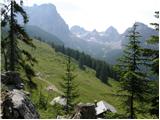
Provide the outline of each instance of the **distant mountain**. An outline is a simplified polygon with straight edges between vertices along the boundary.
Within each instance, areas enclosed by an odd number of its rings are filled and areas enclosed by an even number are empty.
[[[113,41],[119,41],[120,40],[119,36],[120,38],[120,35],[117,30],[117,29],[112,26],[111,26],[105,31],[104,36],[105,36],[107,40],[112,42]]]
[[[75,34],[77,37],[80,37],[88,33],[88,31],[81,27],[77,25],[73,26],[70,28],[71,33]]]
[[[50,42],[54,42],[54,44],[59,45],[63,45],[64,43],[57,37],[52,34],[47,32],[36,26],[26,25],[25,24],[25,29],[29,36],[32,37],[36,38],[41,39],[41,40],[49,43]]]
[[[95,29],[92,31],[87,31],[83,28],[79,26],[73,26],[70,30],[76,37],[80,38],[81,42],[83,40],[84,43],[82,45],[83,51],[84,51],[89,54],[96,58],[104,60],[110,63],[115,63],[115,59],[113,61],[112,58],[115,58],[121,53],[123,53],[119,50],[121,50],[121,39],[120,35],[116,29],[112,26],[107,29],[107,30],[103,32],[99,32]]]
[[[60,15],[57,11],[55,6],[51,4],[44,4],[40,5],[35,5],[31,7],[24,7],[27,12],[29,16],[29,21],[28,25],[30,25],[38,27],[47,32],[55,36],[61,40],[64,44],[67,47],[71,47],[69,48],[80,50],[78,51],[83,51],[88,54],[89,54],[93,57],[104,60],[111,63],[115,63],[117,58],[122,54],[123,46],[123,45],[127,43],[128,39],[125,37],[128,33],[128,31],[132,28],[128,28],[123,34],[119,34],[117,30],[112,26],[105,30],[106,31],[98,32],[96,29],[92,31],[88,31],[78,25],[74,26],[69,30],[68,26]],[[150,28],[144,24],[139,22],[136,23],[140,26],[138,26],[138,30],[141,34],[142,36],[141,41],[143,46],[146,46],[146,41],[150,36],[154,34],[158,35],[158,34],[154,29]]]
[[[139,38],[143,47],[147,47],[148,45],[147,46],[146,40],[152,35],[158,35],[159,34],[158,31],[157,31],[152,28],[151,28],[144,24],[139,22],[134,23],[137,25],[138,25],[137,28],[137,32],[139,32],[141,36],[140,38]],[[133,28],[131,27],[127,29],[121,36],[122,46],[123,46],[128,43],[128,38],[125,36],[128,34],[128,30],[129,31]]]
[[[82,39],[87,40],[85,41],[98,42],[104,44],[106,42],[112,42],[119,41],[120,34],[119,34],[115,28],[111,26],[112,27],[110,27],[104,32],[99,32],[95,29],[92,31],[87,31],[83,28],[79,26],[75,25],[77,26],[73,26],[70,30],[73,34]]]
[[[117,62],[115,61],[123,54],[123,50],[125,46],[128,42],[129,41],[127,37],[128,33],[132,28],[133,27],[129,27],[123,34],[119,34],[117,30],[113,27],[111,26],[104,32],[98,32],[95,30],[85,33],[85,35],[79,35],[79,39],[80,38],[88,42],[90,47],[91,46],[93,47],[89,49],[93,50],[91,51],[88,50],[87,52],[92,55],[113,64]],[[146,42],[146,40],[148,40],[150,36],[154,35],[158,35],[158,32],[144,24],[139,22],[136,22],[137,26],[137,32],[139,32],[142,37],[139,38],[141,42],[141,46],[146,47],[154,47],[148,45]],[[158,44],[157,46],[154,46],[156,48],[158,48]],[[78,33],[77,31],[76,36]],[[96,48],[95,46],[96,44]]]
[[[147,48],[153,47],[158,49],[158,45],[154,46],[152,46],[148,45],[146,41],[153,35],[157,35],[159,34],[158,31],[154,30],[154,29],[149,27],[143,23],[139,22],[134,23],[137,25],[138,25],[137,28],[137,32],[139,32],[141,36],[139,39],[141,43],[141,46]],[[116,59],[118,59],[123,53],[123,49],[124,51],[125,46],[128,42],[129,41],[128,37],[125,36],[127,36],[129,31],[134,28],[132,27],[134,26],[130,27],[122,34],[121,34],[119,38],[121,42],[121,49],[116,49],[112,51],[107,53],[106,56],[106,60],[107,58],[108,62],[112,61],[112,63],[116,63]]]
[[[43,4],[41,5],[35,5],[31,7],[26,7],[24,8],[26,11],[29,17],[29,21],[28,25],[36,26],[46,31],[47,32],[56,36],[62,40],[66,39],[70,33],[68,26],[62,18],[58,13],[55,6],[52,4]]]

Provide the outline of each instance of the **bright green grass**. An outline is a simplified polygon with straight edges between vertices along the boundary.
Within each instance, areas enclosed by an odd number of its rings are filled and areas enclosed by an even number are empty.
[[[103,84],[95,75],[95,71],[91,69],[88,68],[84,71],[78,68],[78,65],[75,60],[72,60],[73,65],[75,68],[75,72],[74,72],[77,76],[75,80],[79,85],[78,89],[79,89],[80,96],[78,100],[80,102],[88,103],[87,102],[93,103],[94,101],[95,100],[100,101],[98,100],[103,100],[114,106],[118,112],[119,113],[123,113],[124,111],[124,107],[122,107],[122,97],[117,96],[112,94],[117,94],[119,89],[119,83],[113,79],[109,79],[109,85]],[[41,78],[48,81],[53,84],[60,90],[61,90],[59,83],[63,81],[62,77],[65,73],[65,66],[66,58],[63,54],[59,53],[57,53],[48,45],[42,42],[35,40],[33,41],[36,47],[36,49],[32,49],[28,47],[24,46],[21,46],[24,48],[30,51],[34,57],[38,60],[38,64],[35,65],[35,69],[36,73],[40,72],[41,74]],[[33,89],[32,92],[30,88],[26,87],[26,90],[31,91],[31,98],[34,103],[36,103],[38,99],[39,95],[39,91],[41,91],[47,98],[48,96],[48,103],[56,96],[60,95],[56,92],[52,92],[48,93],[45,89],[49,84],[45,82],[40,80],[36,77],[32,80],[37,84],[37,89]],[[38,109],[39,112],[41,116],[41,118],[55,118],[55,116],[53,108],[49,104],[47,110]]]
[[[111,104],[116,108],[118,112],[122,112],[123,110],[121,106],[121,101],[119,97],[111,95],[116,93],[117,88],[118,90],[118,82],[115,81],[111,79],[109,81],[110,86],[103,83],[95,76],[95,71],[91,69],[88,68],[84,71],[78,68],[78,66],[75,60],[72,60],[73,65],[75,68],[75,72],[74,72],[77,76],[75,80],[79,85],[79,88],[78,86],[80,96],[78,100],[79,102],[83,102],[85,103],[89,102],[93,103],[95,99],[96,100],[98,101],[100,100],[104,100]],[[37,59],[38,63],[38,64],[35,65],[35,69],[36,73],[40,72],[42,78],[52,83],[60,90],[61,90],[59,83],[63,81],[62,77],[65,73],[65,67],[66,58],[63,54],[59,53],[57,53],[48,45],[44,43],[34,40],[34,43],[36,47],[36,49],[31,49],[25,46],[22,47],[25,48],[31,52],[33,56]],[[56,92],[48,93],[45,89],[48,85],[46,82],[39,80],[37,77],[32,80],[37,84],[38,88],[34,90],[32,90],[32,98],[33,102],[38,100],[39,88],[46,96],[49,94],[49,103],[54,97],[59,95]],[[42,118],[46,117],[43,112],[43,114],[41,114]]]

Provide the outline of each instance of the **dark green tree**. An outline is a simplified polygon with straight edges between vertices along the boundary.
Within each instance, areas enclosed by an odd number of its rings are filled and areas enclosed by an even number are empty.
[[[37,62],[35,58],[27,51],[19,46],[18,44],[22,42],[30,46],[31,47],[35,48],[35,47],[32,42],[32,38],[31,40],[29,37],[22,26],[19,25],[17,20],[16,19],[18,14],[22,16],[23,20],[23,22],[25,25],[28,21],[28,17],[26,13],[22,7],[23,3],[23,0],[20,0],[20,4],[19,4],[14,0],[12,0],[4,4],[3,5],[1,12],[2,17],[1,18],[1,24],[2,28],[7,29],[8,29],[8,34],[3,40],[2,38],[3,47],[2,45],[3,52],[5,59],[5,69],[11,71],[17,71],[22,68],[23,69],[25,73],[27,78],[31,81],[31,79],[35,74],[33,68],[34,63]]]
[[[74,69],[72,65],[70,56],[68,56],[66,66],[66,72],[64,77],[63,78],[63,83],[61,83],[61,87],[63,88],[64,96],[66,99],[66,103],[65,110],[66,114],[67,114],[71,113],[74,107],[75,103],[75,99],[79,96],[77,88],[79,86],[75,83],[75,79],[76,75],[75,76],[73,72],[74,70]]]
[[[7,39],[4,40],[4,37],[2,35],[1,48],[1,52],[2,56],[4,59],[4,67],[5,71],[8,71],[7,64],[8,66],[7,59],[7,48],[6,50],[7,43]],[[1,64],[2,64],[2,63],[1,62]]]
[[[149,45],[153,46],[149,48],[144,48],[143,51],[143,56],[147,58],[146,61],[148,63],[147,66],[148,67],[150,68],[152,75],[153,73],[156,77],[154,78],[157,78],[153,81],[151,81],[150,90],[150,96],[151,96],[149,100],[150,101],[152,105],[151,106],[150,113],[153,115],[157,115],[155,116],[159,117],[159,80],[157,79],[158,76],[159,78],[159,49],[157,47],[159,44],[159,36],[154,35],[150,37],[147,41],[148,45]],[[159,24],[158,22],[156,23],[151,23],[155,28],[155,30],[159,32]],[[158,20],[159,16],[159,11],[156,11],[155,14],[155,16]]]
[[[120,80],[122,91],[125,91],[127,94],[127,100],[124,102],[126,103],[125,105],[128,109],[130,114],[129,117],[130,118],[136,118],[135,112],[136,110],[135,105],[135,101],[142,101],[144,100],[144,96],[146,92],[147,85],[147,81],[145,75],[142,71],[141,69],[141,65],[143,65],[143,61],[142,52],[139,39],[141,37],[139,32],[137,32],[137,26],[138,25],[134,24],[132,29],[129,32],[127,37],[129,38],[129,42],[124,51],[123,57],[119,59],[119,63],[116,66],[117,70],[120,74]]]
[[[98,59],[96,62],[96,69],[95,67],[96,73],[96,77],[99,78],[100,78],[100,73],[102,68],[102,64]]]
[[[85,56],[83,52],[80,56],[79,61],[79,65],[80,69],[84,70],[85,69],[84,64],[85,66]]]
[[[99,77],[103,83],[107,83],[108,76],[108,72],[109,72],[107,69],[105,62],[103,62],[100,68],[100,76]]]

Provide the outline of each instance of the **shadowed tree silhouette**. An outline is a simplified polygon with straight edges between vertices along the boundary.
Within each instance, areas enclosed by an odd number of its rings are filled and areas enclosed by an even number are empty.
[[[14,71],[18,72],[21,69],[23,69],[25,73],[27,78],[31,81],[31,79],[35,74],[34,70],[33,69],[34,63],[38,62],[36,60],[29,52],[18,45],[21,42],[26,44],[31,47],[35,48],[35,47],[32,42],[32,38],[31,40],[29,37],[22,26],[19,25],[17,19],[16,20],[17,15],[21,15],[23,19],[23,23],[26,24],[28,21],[28,17],[26,13],[22,7],[23,3],[23,0],[20,0],[20,1],[19,5],[15,0],[11,0],[11,1],[6,2],[2,5],[1,14],[1,23],[2,29],[4,29],[8,31],[5,36],[2,37],[2,53],[5,59],[5,70]]]

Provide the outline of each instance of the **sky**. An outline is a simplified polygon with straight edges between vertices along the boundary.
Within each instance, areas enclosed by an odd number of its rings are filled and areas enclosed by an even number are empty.
[[[57,9],[58,12],[68,25],[71,27],[74,25],[78,25],[86,29],[87,30],[91,31],[95,29],[100,32],[101,31],[105,31],[108,27],[112,26],[116,28],[118,32],[123,33],[127,28],[132,26],[134,22],[142,22],[148,25],[155,20],[154,15],[154,11],[160,10],[159,9],[159,0],[24,0],[24,5],[29,6],[31,6],[35,4],[39,5],[45,3],[51,3],[55,5]]]

